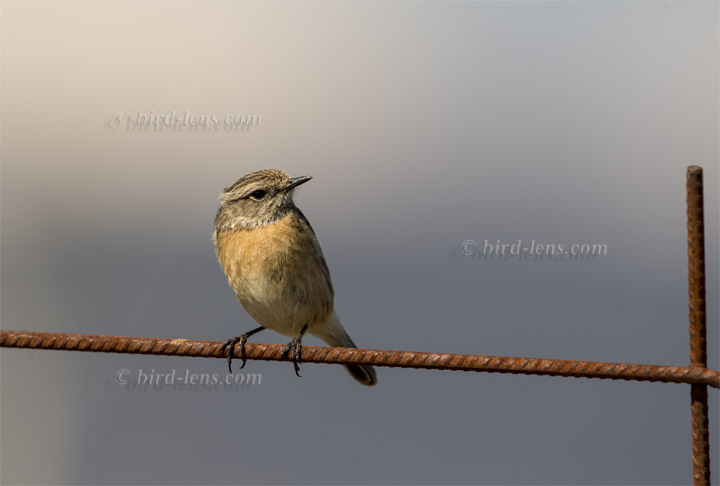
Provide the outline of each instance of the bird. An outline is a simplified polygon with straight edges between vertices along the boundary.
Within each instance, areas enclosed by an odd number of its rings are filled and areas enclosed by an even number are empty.
[[[356,348],[334,309],[334,291],[328,266],[314,230],[305,216],[293,201],[293,191],[313,178],[309,176],[290,177],[284,170],[266,169],[244,175],[220,194],[220,203],[214,222],[213,240],[217,258],[234,293],[246,311],[261,326],[223,342],[221,353],[227,352],[228,367],[231,373],[233,353],[236,345],[240,343],[241,370],[246,364],[245,345],[249,337],[269,328],[292,339],[283,350],[282,357],[289,355],[293,362],[295,373],[299,376],[303,335],[307,332],[334,347]],[[363,385],[372,386],[378,382],[374,367],[367,365],[346,365],[350,375]]]

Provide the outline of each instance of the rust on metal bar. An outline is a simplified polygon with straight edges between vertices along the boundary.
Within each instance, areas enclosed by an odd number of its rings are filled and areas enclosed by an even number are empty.
[[[689,308],[690,356],[690,366],[702,369],[707,368],[706,319],[706,297],[705,278],[703,172],[702,168],[697,166],[689,166],[687,170],[687,228],[688,250]],[[691,415],[694,485],[710,485],[708,396],[707,387],[701,384],[692,384],[691,389]]]
[[[720,371],[702,368],[584,361],[437,353],[340,348],[316,346],[302,346],[302,361],[308,363],[341,364],[371,364],[375,366],[505,373],[662,382],[700,384],[720,388]],[[203,341],[184,339],[170,339],[17,331],[2,330],[0,334],[0,347],[7,347],[140,354],[216,358],[226,358],[220,351],[222,341]],[[246,357],[251,360],[288,361],[281,356],[284,345],[275,344],[246,343]],[[234,352],[239,354],[239,346]]]

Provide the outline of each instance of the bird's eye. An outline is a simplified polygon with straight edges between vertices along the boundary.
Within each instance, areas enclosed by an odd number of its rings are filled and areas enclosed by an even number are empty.
[[[259,201],[265,198],[267,194],[268,193],[264,190],[256,190],[250,194],[250,198],[254,200]]]

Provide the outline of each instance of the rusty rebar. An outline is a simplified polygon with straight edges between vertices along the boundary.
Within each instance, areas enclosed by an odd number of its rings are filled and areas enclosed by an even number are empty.
[[[689,321],[690,343],[690,366],[702,369],[707,368],[706,319],[706,306],[704,232],[703,173],[701,167],[689,166],[686,173],[687,205],[688,274],[689,284]],[[691,389],[691,417],[694,485],[710,485],[710,474],[708,399],[707,387],[702,384],[692,384]]]
[[[702,368],[584,361],[437,353],[303,346],[301,359],[306,363],[343,364],[371,364],[375,366],[540,375],[697,384],[709,385],[720,389],[720,371]],[[226,358],[220,351],[222,341],[209,341],[56,333],[49,333],[2,330],[0,334],[0,347],[45,349],[136,354],[216,358]],[[246,356],[250,360],[288,361],[280,356],[284,346],[275,344],[246,343]]]

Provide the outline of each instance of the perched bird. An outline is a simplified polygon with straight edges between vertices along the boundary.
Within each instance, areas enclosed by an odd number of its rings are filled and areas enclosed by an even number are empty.
[[[290,353],[297,375],[301,358],[301,340],[306,331],[321,339],[331,346],[356,348],[334,311],[334,292],[329,270],[316,236],[307,219],[293,201],[293,190],[312,178],[308,176],[290,178],[283,170],[269,169],[247,174],[225,189],[220,196],[221,203],[215,218],[215,231],[213,237],[217,256],[232,289],[247,312],[261,326],[244,334],[228,339],[221,349],[227,352],[230,371],[234,347],[240,342],[241,348],[242,368],[245,364],[245,344],[249,337],[265,329],[270,329],[294,339],[283,350],[283,356]],[[365,385],[371,386],[378,383],[374,367],[363,365],[347,365],[347,369],[356,380]]]

